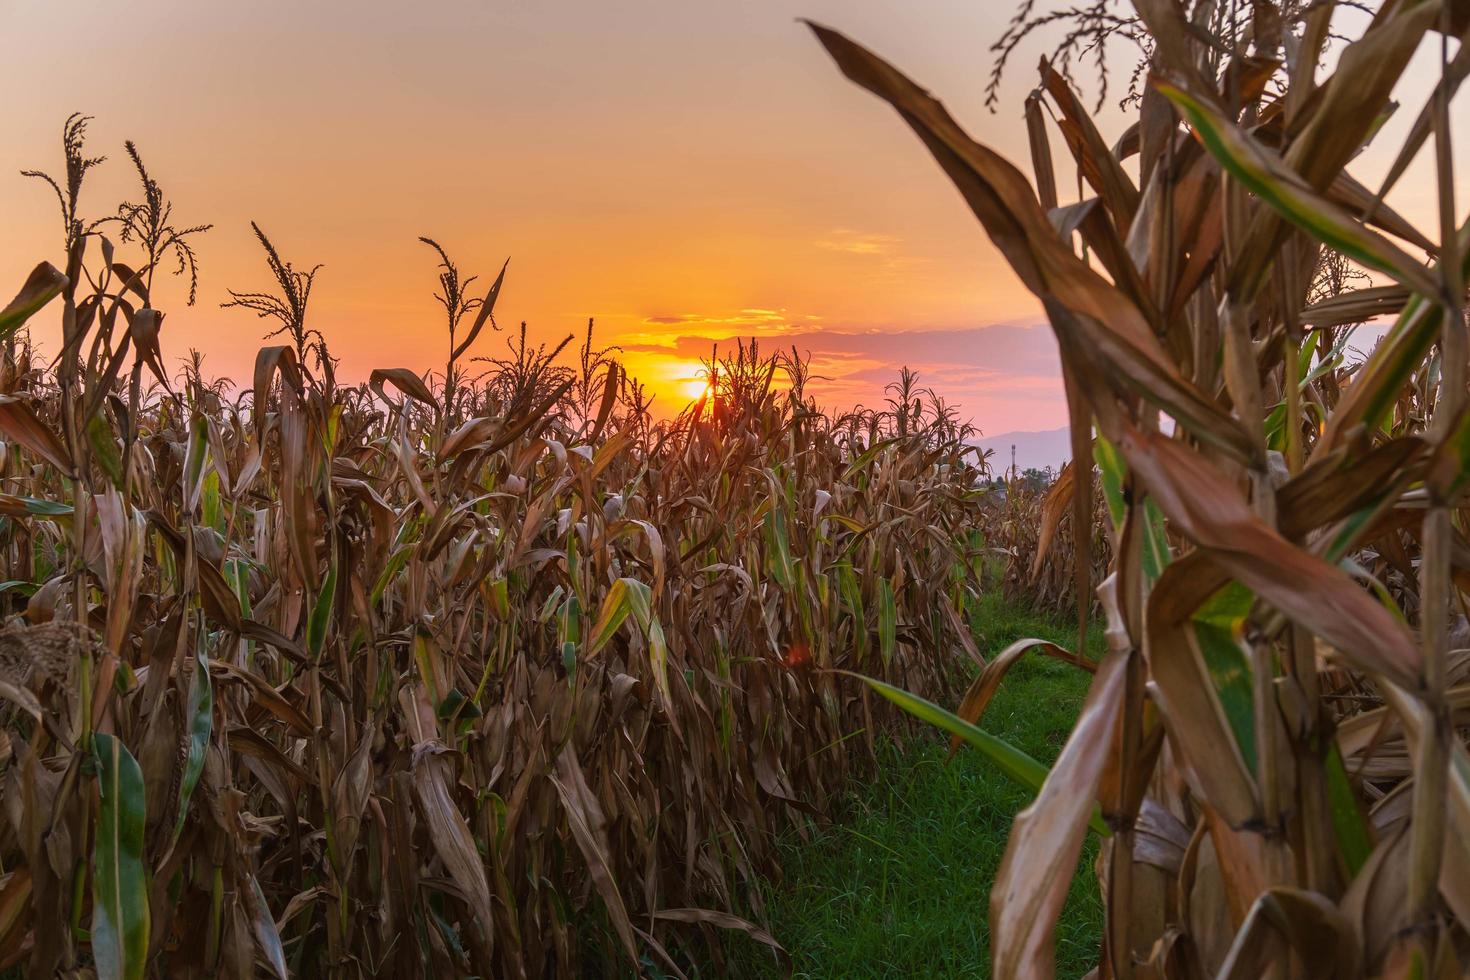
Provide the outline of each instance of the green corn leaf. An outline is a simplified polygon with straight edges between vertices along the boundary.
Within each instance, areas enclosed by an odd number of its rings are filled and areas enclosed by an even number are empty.
[[[651,588],[640,581],[630,578],[626,578],[622,580],[626,585],[630,610],[637,624],[643,629],[647,629],[652,617],[651,606]]]
[[[587,653],[589,657],[594,656],[608,643],[633,610],[633,600],[630,594],[629,579],[623,578],[614,582],[604,597],[597,620],[593,628]]]
[[[880,655],[885,666],[891,663],[896,648],[896,612],[894,592],[891,583],[886,577],[878,581],[879,595],[878,628]]]
[[[1116,532],[1120,532],[1127,513],[1128,504],[1123,491],[1128,468],[1120,450],[1099,434],[1094,441],[1094,458],[1099,468],[1106,504]],[[1144,500],[1143,505],[1144,522],[1142,560],[1146,580],[1151,583],[1157,580],[1172,558],[1167,539],[1163,514],[1152,500]]]
[[[236,558],[229,558],[222,563],[222,572],[227,582],[235,593],[240,603],[242,614],[247,617],[252,616],[252,609],[248,586],[249,578],[249,563],[244,560]]]
[[[859,472],[867,468],[884,449],[898,442],[899,438],[892,438],[876,442],[857,456],[844,472],[841,478],[844,482],[850,479]]]
[[[1326,760],[1327,801],[1339,852],[1346,866],[1349,880],[1353,879],[1365,864],[1373,849],[1373,842],[1366,818],[1359,805],[1337,744],[1333,742]]]
[[[332,455],[337,442],[341,420],[345,406],[339,403],[332,406],[327,418],[327,424],[323,433],[323,448],[328,456]]]
[[[1003,773],[1033,794],[1039,792],[1049,772],[1048,768],[1020,749],[966,721],[949,711],[922,698],[874,678],[843,671],[850,676],[858,678],[879,694],[913,716],[957,736],[980,751],[1000,768]],[[1109,836],[1111,832],[1096,809],[1089,821],[1090,828],[1101,836]]]
[[[1142,507],[1145,523],[1142,559],[1146,580],[1151,583],[1158,579],[1170,562],[1172,557],[1167,538],[1164,515],[1152,499],[1145,499]]]
[[[1444,440],[1438,452],[1452,464],[1454,475],[1451,479],[1446,493],[1452,497],[1457,494],[1470,482],[1470,414],[1466,414]]]
[[[188,695],[187,715],[189,722],[187,751],[178,799],[178,812],[172,836],[176,840],[184,825],[189,801],[200,779],[210,738],[213,718],[213,696],[207,655],[201,636],[197,651],[197,660]]]
[[[370,604],[376,606],[381,602],[384,594],[391,583],[406,564],[414,548],[412,544],[404,544],[397,547],[390,556],[374,585],[370,595]]]
[[[845,562],[835,566],[840,596],[851,612],[854,624],[853,635],[859,663],[863,660],[866,654],[868,637],[862,597],[856,574],[851,565]]]
[[[1334,535],[1322,552],[1324,559],[1335,563],[1342,560],[1372,519],[1379,514],[1379,504],[1375,502],[1358,510],[1340,523]]]
[[[0,515],[17,517],[24,516],[58,517],[69,516],[74,512],[72,505],[48,500],[0,493]]]
[[[1238,641],[1239,631],[1254,602],[1254,594],[1238,583],[1231,583],[1212,596],[1192,617],[1193,630],[1203,660],[1243,758],[1253,773],[1258,772],[1253,691],[1251,667]]]
[[[1123,492],[1123,483],[1126,472],[1126,465],[1121,454],[1115,446],[1099,434],[1094,441],[1094,457],[1099,469],[1105,499],[1115,532],[1120,531],[1126,515],[1126,503]]]
[[[108,734],[94,735],[100,801],[93,858],[93,912],[91,938],[93,956],[99,980],[141,980],[145,974],[150,929],[149,890],[142,856],[146,815],[144,783],[139,765],[120,740]]]
[[[412,653],[422,682],[425,686],[431,704],[440,704],[443,698],[438,679],[439,654],[427,629],[421,627],[416,629],[412,646]]]
[[[190,419],[190,436],[185,451],[184,474],[182,484],[185,496],[184,501],[185,511],[195,514],[201,492],[205,470],[210,454],[208,442],[208,423],[204,415],[196,414]]]
[[[113,485],[121,487],[123,483],[122,461],[110,426],[103,412],[99,411],[91,416],[86,425],[87,438],[93,452],[93,457]]]
[[[1425,297],[1439,297],[1440,286],[1428,269],[1386,238],[1363,225],[1313,189],[1281,159],[1262,146],[1202,100],[1168,82],[1155,82],[1158,91],[1169,99],[1191,125],[1210,154],[1243,185],[1287,219],[1337,251],[1386,274]]]
[[[667,641],[660,622],[654,617],[647,626],[648,653],[656,687],[672,719],[672,698],[667,669],[668,654]]]
[[[561,614],[563,609],[563,598],[565,594],[564,586],[558,585],[552,591],[540,608],[536,616],[536,621],[542,623],[549,622],[552,616]]]
[[[763,527],[766,543],[768,574],[787,592],[792,588],[795,578],[792,558],[784,511],[779,501],[776,501],[766,516]]]
[[[559,599],[560,605],[544,613],[542,617],[543,621],[551,615],[556,615],[559,638],[564,642],[580,643],[581,637],[582,609],[580,600],[576,594],[570,594],[561,599],[562,589],[559,585],[548,602]]]
[[[321,589],[313,606],[308,622],[307,636],[309,652],[314,659],[319,657],[324,647],[330,624],[336,588],[337,574],[337,566],[335,560],[329,567]]]
[[[1360,423],[1371,429],[1379,427],[1390,415],[1400,396],[1402,387],[1419,368],[1431,346],[1439,338],[1444,306],[1417,295],[1410,298],[1386,335],[1375,347],[1335,411],[1329,426],[1328,438],[1346,433]],[[1461,256],[1461,281],[1470,280],[1470,222],[1466,222],[1457,233],[1457,254]]]
[[[565,551],[568,577],[574,582],[580,581],[580,569],[581,565],[580,548],[577,534],[569,529]]]
[[[473,701],[468,698],[456,688],[452,688],[436,707],[436,717],[441,721],[448,721],[452,719],[470,719],[483,717],[483,710]]]
[[[796,607],[801,636],[809,641],[813,636],[812,611],[811,597],[814,586],[810,580],[806,565],[799,563],[793,567],[796,575],[796,586],[792,593],[793,602]]]
[[[510,609],[508,587],[508,581],[504,578],[500,578],[489,583],[488,588],[491,609],[500,620],[508,620],[510,616]]]
[[[211,466],[205,473],[203,484],[201,515],[203,523],[221,533],[226,529],[221,503],[220,482],[219,471]]]

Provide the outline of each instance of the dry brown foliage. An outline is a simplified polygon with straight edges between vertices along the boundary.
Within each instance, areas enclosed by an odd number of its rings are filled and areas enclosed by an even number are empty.
[[[744,918],[758,876],[775,874],[775,834],[822,810],[879,739],[887,707],[833,667],[941,693],[968,641],[964,601],[976,586],[969,534],[984,476],[951,413],[926,402],[903,414],[822,415],[804,394],[805,363],[743,347],[710,361],[713,393],[669,423],[650,418],[647,395],[589,335],[575,366],[516,336],[508,353],[468,370],[469,348],[491,317],[501,280],[481,300],[435,242],[450,339],[443,387],[407,369],[380,369],[362,386],[338,385],[324,337],[309,325],[312,272],[292,268],[259,229],[276,291],[232,293],[233,303],[268,318],[289,343],[260,350],[251,388],[236,398],[201,377],[197,356],[175,380],[165,374],[152,275],[167,255],[195,271],[162,193],[146,176],[146,206],[127,206],[143,256],[76,217],[76,190],[87,167],[75,119],[67,127],[66,272],[43,263],[0,317],[7,348],[0,366],[0,599],[10,623],[0,633],[3,812],[0,829],[0,965],[23,964],[34,977],[96,969],[100,976],[536,976],[678,968],[724,928],[776,943]],[[17,330],[42,307],[61,316],[65,345],[52,369],[36,367]]]
[[[1333,3],[1139,0],[1082,5],[1074,39],[1119,32],[1142,43],[1148,76],[1129,127],[1108,143],[1061,72],[1045,59],[1026,111],[1035,180],[965,133],[941,105],[892,66],[832,30],[816,27],[818,37],[848,78],[892,104],[946,173],[1023,283],[1043,302],[1061,349],[1077,461],[1070,491],[1037,506],[1038,536],[1070,498],[1075,525],[1089,525],[1096,480],[1103,488],[1111,559],[1100,587],[1109,651],[1095,671],[1087,703],[1061,755],[1014,826],[990,906],[995,977],[1049,976],[1054,927],[1088,827],[1104,836],[1098,871],[1108,914],[1098,977],[1459,977],[1470,963],[1470,763],[1464,735],[1470,698],[1470,636],[1461,613],[1470,581],[1466,288],[1470,273],[1470,224],[1456,208],[1449,102],[1470,69],[1470,6],[1461,0],[1389,0],[1367,18]],[[1440,80],[1377,193],[1355,181],[1348,168],[1393,107],[1389,97],[1421,45],[1441,58]],[[1437,222],[1420,230],[1382,201],[1421,147],[1434,160]],[[968,738],[1006,668],[1028,650],[1069,658],[1053,645],[1024,640],[987,665],[954,717],[920,705],[921,712]],[[1364,364],[1346,365],[1340,349],[1346,327],[1379,315],[1397,318]],[[1059,204],[1049,142],[1054,125],[1075,163],[1083,201]],[[1071,553],[1076,596],[1097,583],[1084,541]],[[1338,29],[1351,35],[1329,72],[1318,70],[1325,45]]]

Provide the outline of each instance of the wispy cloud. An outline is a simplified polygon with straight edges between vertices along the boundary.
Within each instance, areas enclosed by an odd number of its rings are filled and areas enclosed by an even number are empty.
[[[835,229],[826,236],[815,243],[819,248],[865,256],[892,256],[902,244],[902,239],[890,235],[860,232],[850,229],[841,228]]]
[[[642,317],[643,325],[651,327],[680,326],[701,334],[725,336],[735,333],[763,334],[772,331],[797,331],[810,330],[818,326],[821,318],[810,314],[794,314],[785,309],[747,308],[723,313],[658,313]]]

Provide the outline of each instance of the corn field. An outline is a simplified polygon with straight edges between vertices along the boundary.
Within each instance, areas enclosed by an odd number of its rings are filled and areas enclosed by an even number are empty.
[[[944,728],[1036,794],[1015,822],[989,908],[994,977],[1050,977],[1054,929],[1087,834],[1101,840],[1096,872],[1107,915],[1095,978],[1454,977],[1470,971],[1470,397],[1470,230],[1453,153],[1454,96],[1470,70],[1470,5],[1461,0],[1387,0],[1370,12],[1348,3],[1097,0],[1052,17],[1022,4],[999,43],[992,96],[1015,48],[1038,27],[1066,27],[1024,106],[1031,176],[967,134],[939,103],[890,64],[827,27],[813,29],[844,75],[897,109],[1047,315],[1060,349],[1075,460],[1044,494],[995,497],[968,425],[904,370],[881,409],[828,414],[808,394],[804,357],[745,345],[709,356],[707,394],[667,420],[595,335],[543,346],[494,319],[506,267],[486,287],[425,237],[445,360],[430,373],[387,367],[348,385],[308,312],[319,269],[289,262],[258,226],[266,285],[230,291],[227,305],[267,327],[248,387],[207,379],[197,355],[171,373],[159,295],[174,276],[196,298],[200,224],[187,225],[130,142],[140,199],[86,213],[86,117],[65,121],[61,170],[24,172],[58,200],[62,236],[0,314],[0,963],[33,976],[554,976],[720,972],[724,941],[766,944],[773,971],[790,965],[761,909],[759,882],[781,876],[776,840],[832,813],[837,795],[911,714]],[[1058,759],[1048,768],[983,729],[987,704],[1026,656],[1053,656],[1091,675],[1089,697]],[[1076,652],[1039,640],[981,652],[967,627],[967,599],[986,588],[1077,614]],[[1075,73],[1121,42],[1142,52],[1125,97],[1129,123],[1109,141],[1083,103]],[[1434,219],[1416,226],[1386,201],[1416,157],[1434,173]],[[1396,109],[1413,117],[1376,188],[1350,172]],[[1392,97],[1415,55],[1428,51],[1438,67],[1427,103],[1399,110]],[[1387,331],[1361,362],[1347,354],[1354,328],[1375,320]],[[1061,201],[1052,135],[1074,167],[1080,200]],[[59,322],[59,350],[43,358],[29,332]],[[1109,652],[1097,663],[1080,654],[1100,627]]]
[[[974,535],[985,470],[952,411],[932,396],[882,410],[825,416],[804,393],[808,369],[796,351],[767,356],[751,345],[709,358],[707,395],[671,421],[652,417],[647,393],[589,333],[580,350],[535,345],[512,330],[503,354],[488,354],[505,268],[483,295],[432,239],[446,341],[443,371],[376,370],[365,385],[339,384],[327,342],[308,317],[317,270],[291,265],[258,227],[270,286],[231,292],[228,305],[262,317],[278,343],[261,348],[248,389],[206,380],[197,356],[170,376],[154,283],[175,272],[196,283],[195,237],[129,143],[143,198],[99,220],[82,216],[86,118],[64,127],[65,171],[33,174],[57,193],[65,234],[60,264],[41,263],[0,317],[5,347],[0,373],[0,561],[3,818],[0,824],[0,963],[35,976],[537,976],[663,972],[719,953],[725,929],[770,945],[773,969],[785,954],[759,924],[757,878],[776,876],[776,835],[818,815],[901,715],[838,668],[943,697],[972,646],[964,609],[983,572]],[[25,338],[41,317],[59,317],[62,348],[48,365]]]
[[[1004,496],[992,494],[985,500],[980,523],[995,582],[1009,602],[1067,616],[1076,612],[1078,582],[1073,570],[1077,556],[1074,527],[1082,526],[1089,537],[1086,554],[1091,566],[1089,581],[1098,581],[1106,575],[1111,545],[1100,510],[1105,504],[1100,488],[1094,490],[1093,508],[1084,524],[1077,524],[1072,498],[1076,470],[1069,462],[1049,487],[1030,487],[1023,481],[1011,481]]]
[[[1064,509],[1085,527],[1100,483],[1110,552],[1105,578],[1096,580],[1085,534],[1070,549],[1075,595],[1099,594],[1109,653],[1096,665],[1042,642],[1022,642],[992,659],[954,713],[873,680],[881,692],[979,746],[1038,795],[1015,821],[990,903],[994,976],[1050,976],[1053,932],[1085,835],[1103,839],[1097,870],[1107,916],[1097,977],[1453,977],[1470,969],[1470,761],[1465,738],[1470,684],[1470,634],[1462,611],[1470,582],[1466,287],[1470,272],[1470,223],[1456,197],[1450,102],[1470,69],[1470,6],[1456,0],[1388,0],[1366,15],[1356,4],[1138,0],[1084,5],[1065,15],[1073,27],[1025,104],[1032,176],[966,134],[938,102],[889,64],[827,27],[815,33],[849,79],[890,103],[931,153],[1021,281],[1042,301],[1061,350],[1076,466],[1036,518],[1054,527]],[[1008,667],[1026,654],[1058,656],[1094,673],[1086,704],[1055,765],[1045,771],[975,726]],[[1142,48],[1127,127],[1108,143],[1064,70],[1077,52],[1101,51],[1114,38]],[[1395,107],[1390,96],[1418,50],[1432,52],[1437,76],[1377,190],[1355,180],[1349,168]],[[1427,227],[1412,225],[1384,197],[1421,152],[1429,160],[1437,209]],[[1387,333],[1361,364],[1343,356],[1349,326],[1386,317]],[[1059,130],[1083,199],[1059,204],[1050,140]],[[999,47],[1004,58],[1035,24],[1026,3]]]

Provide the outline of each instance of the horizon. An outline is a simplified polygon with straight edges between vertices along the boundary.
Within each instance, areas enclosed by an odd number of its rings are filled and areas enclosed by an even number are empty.
[[[168,276],[159,285],[168,318],[162,341],[171,368],[193,347],[204,353],[206,375],[245,379],[266,330],[249,312],[218,307],[230,290],[262,289],[269,275],[248,223],[256,219],[298,268],[323,263],[309,313],[351,382],[382,366],[441,371],[447,339],[433,298],[437,257],[416,238],[433,236],[480,289],[511,259],[496,315],[501,334],[483,333],[470,355],[495,356],[523,320],[533,342],[580,341],[591,316],[599,344],[619,346],[625,367],[654,391],[659,415],[679,412],[699,385],[699,358],[739,337],[811,354],[812,394],[829,409],[881,404],[884,387],[905,364],[984,433],[1047,432],[1067,422],[1054,339],[1037,304],[1013,276],[916,139],[895,129],[889,108],[847,84],[829,65],[797,15],[832,24],[906,66],[974,133],[1028,170],[1024,124],[1008,107],[993,116],[984,106],[984,80],[1005,16],[981,4],[941,0],[913,9],[879,0],[788,0],[752,6],[641,4],[630,16],[581,2],[550,10],[457,0],[404,24],[395,5],[327,3],[302,10],[278,0],[239,9],[197,9],[177,0],[153,0],[127,12],[98,5],[90,18],[32,0],[10,0],[0,11],[21,35],[56,38],[65,23],[70,56],[58,72],[53,49],[34,44],[0,68],[10,91],[28,90],[0,154],[0,206],[13,220],[0,249],[0,287],[15,289],[39,257],[57,261],[55,198],[20,169],[58,170],[60,124],[74,110],[93,116],[87,152],[110,158],[89,177],[82,209],[97,218],[136,194],[136,180],[121,144],[132,138],[184,224],[214,223],[197,241],[201,270],[198,305],[184,307],[187,285]],[[1414,179],[1429,164],[1424,153],[1388,200],[1415,223],[1424,221],[1433,183]],[[1044,38],[1019,51],[1000,89],[1000,106],[1013,107],[1033,84],[1032,59],[1051,49]],[[106,78],[106,52],[144,44],[170,52],[147,70]],[[1119,132],[1116,99],[1132,55],[1121,47],[1113,53],[1114,89],[1098,119],[1108,140]],[[1387,130],[1407,127],[1423,98],[1411,84]],[[1370,150],[1353,169],[1371,187],[1390,162]],[[56,326],[44,317],[35,332],[40,348],[54,350]],[[171,112],[159,112],[146,95],[162,88],[175,94]],[[1427,66],[1410,79],[1428,91]]]

